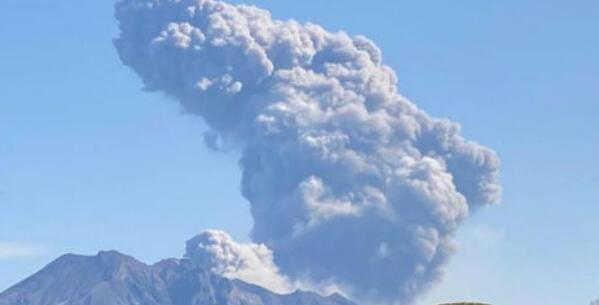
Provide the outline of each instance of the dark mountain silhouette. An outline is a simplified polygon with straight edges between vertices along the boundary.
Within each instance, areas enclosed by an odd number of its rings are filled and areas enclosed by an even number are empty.
[[[0,305],[356,305],[338,294],[326,297],[310,292],[298,291],[286,295],[276,294],[264,288],[241,281],[221,277],[198,267],[187,260],[170,259],[151,265],[144,264],[131,257],[112,251],[104,251],[95,256],[65,255],[59,258],[34,275],[0,294]]]

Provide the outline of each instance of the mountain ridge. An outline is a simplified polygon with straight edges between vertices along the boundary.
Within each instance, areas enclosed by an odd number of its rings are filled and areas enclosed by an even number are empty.
[[[100,251],[97,255],[91,256],[67,254],[61,256],[30,277],[0,293],[0,305],[176,305],[357,305],[351,301],[337,294],[322,296],[316,293],[298,290],[289,294],[277,294],[262,287],[239,280],[222,277],[201,268],[186,259],[167,259],[150,265],[117,251]]]

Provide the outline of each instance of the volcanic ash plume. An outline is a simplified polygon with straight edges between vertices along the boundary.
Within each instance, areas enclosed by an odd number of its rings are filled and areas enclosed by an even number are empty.
[[[275,292],[282,293],[288,293],[297,288],[288,279],[280,274],[278,269],[273,260],[273,254],[264,244],[244,243],[237,243],[225,232],[217,230],[208,230],[198,235],[187,242],[185,257],[191,260],[197,265],[210,270],[215,273],[226,277],[239,279],[268,288]]]
[[[395,72],[381,63],[381,52],[370,40],[361,36],[352,37],[343,32],[331,33],[316,25],[272,19],[269,12],[252,6],[236,6],[213,0],[122,0],[115,5],[121,35],[114,41],[122,61],[139,75],[147,90],[161,92],[177,100],[187,112],[203,118],[211,128],[205,137],[207,144],[234,143],[242,149],[242,193],[250,203],[254,224],[251,239],[268,247],[265,251],[272,254],[277,268],[293,282],[334,283],[346,293],[360,300],[405,304],[440,278],[444,265],[453,252],[453,235],[470,210],[496,202],[500,193],[498,178],[499,163],[494,151],[461,137],[459,125],[444,119],[432,118],[397,93]]]

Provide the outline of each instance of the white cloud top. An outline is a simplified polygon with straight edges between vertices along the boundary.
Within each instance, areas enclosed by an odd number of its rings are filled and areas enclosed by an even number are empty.
[[[40,255],[44,251],[41,247],[29,244],[14,242],[6,242],[0,241],[0,260],[8,260],[26,258],[35,257]]]
[[[264,244],[244,243],[236,243],[226,232],[215,230],[208,230],[193,238],[187,242],[185,257],[189,259],[198,265],[224,277],[240,279],[246,282],[262,286],[279,293],[289,293],[295,288],[287,278],[279,274],[279,271],[273,260],[273,254]]]

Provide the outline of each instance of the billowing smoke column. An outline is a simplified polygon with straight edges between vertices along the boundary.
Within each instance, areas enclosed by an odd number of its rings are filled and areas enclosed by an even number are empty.
[[[252,239],[269,247],[281,272],[293,280],[314,283],[335,283],[345,292],[359,299],[389,303],[406,303],[437,280],[453,250],[452,240],[455,232],[470,210],[496,202],[499,198],[498,159],[492,150],[461,138],[458,125],[447,120],[432,118],[397,93],[395,72],[381,63],[381,51],[363,36],[351,37],[344,33],[331,33],[314,24],[274,20],[267,11],[250,6],[235,6],[214,0],[122,0],[115,6],[121,32],[115,43],[122,61],[140,76],[147,90],[162,92],[179,101],[186,111],[204,118],[211,130],[206,137],[207,142],[216,145],[225,142],[236,143],[242,147],[242,193],[249,200],[254,221]]]
[[[281,293],[287,293],[296,288],[296,285],[292,284],[289,279],[279,273],[279,269],[274,262],[272,251],[262,244],[246,243],[236,243],[226,232],[215,230],[208,230],[189,240],[186,245],[186,250],[185,257],[198,265],[215,273],[226,277],[239,279],[271,289],[273,291]]]

